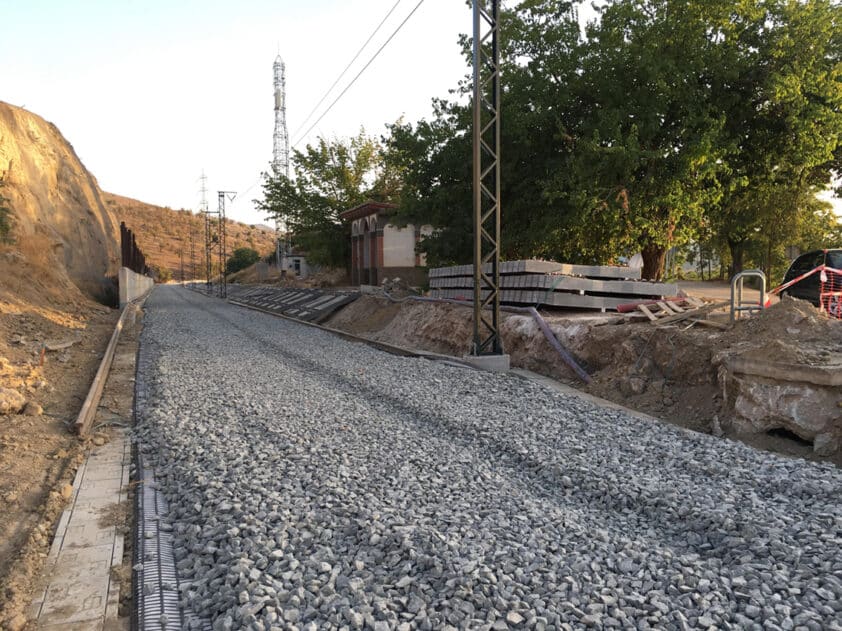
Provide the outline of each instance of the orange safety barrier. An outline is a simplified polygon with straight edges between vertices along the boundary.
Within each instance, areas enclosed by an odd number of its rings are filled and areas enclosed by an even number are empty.
[[[769,294],[778,294],[789,287],[814,274],[820,274],[820,289],[819,293],[820,307],[831,317],[842,319],[842,270],[833,268],[826,265],[821,265],[771,290]]]
[[[822,308],[832,317],[842,320],[842,270],[831,268],[823,265],[820,274],[820,300]]]

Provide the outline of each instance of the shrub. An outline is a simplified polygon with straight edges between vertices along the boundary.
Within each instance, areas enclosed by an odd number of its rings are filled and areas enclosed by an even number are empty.
[[[231,274],[246,268],[257,262],[260,258],[259,252],[251,248],[244,247],[235,249],[232,255],[226,262],[226,274]]]

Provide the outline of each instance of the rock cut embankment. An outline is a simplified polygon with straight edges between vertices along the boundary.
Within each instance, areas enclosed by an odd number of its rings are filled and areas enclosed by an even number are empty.
[[[96,180],[80,161],[74,150],[55,125],[24,109],[0,101],[0,176],[6,184],[1,191],[13,213],[15,239],[35,244],[47,264],[53,266],[60,276],[63,272],[83,292],[100,299],[104,298],[109,284],[108,277],[116,274],[119,262],[119,223],[113,213],[105,206]],[[14,265],[14,257],[8,257],[1,265]]]

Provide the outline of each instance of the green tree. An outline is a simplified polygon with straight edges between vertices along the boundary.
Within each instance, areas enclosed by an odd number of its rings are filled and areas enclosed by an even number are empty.
[[[603,9],[599,21],[589,26],[577,98],[582,117],[575,130],[573,181],[565,173],[557,186],[561,194],[580,195],[580,212],[605,234],[605,239],[622,248],[639,249],[643,257],[643,277],[656,280],[662,277],[666,250],[696,238],[707,207],[721,196],[718,177],[722,170],[725,151],[720,142],[724,120],[710,97],[711,68],[717,55],[710,43],[710,25],[716,22],[722,5],[716,1],[701,3],[684,0],[615,0]]]
[[[733,273],[743,269],[746,256],[756,256],[766,242],[766,260],[777,233],[793,238],[792,229],[812,223],[816,207],[815,194],[830,184],[832,175],[842,167],[842,7],[830,0],[757,0],[741,3],[743,10],[718,25],[717,45],[723,53],[711,91],[726,120],[727,174],[721,178],[724,193],[719,203],[712,206],[709,215],[719,241],[729,246]]]
[[[415,126],[400,121],[388,127],[389,133],[385,139],[385,162],[392,170],[403,173],[403,186],[400,196],[400,205],[395,221],[402,224],[411,223],[428,224],[434,226],[434,234],[423,239],[420,248],[426,254],[429,266],[444,265],[469,260],[471,249],[472,220],[471,207],[471,140],[465,134],[467,112],[462,108],[437,100],[435,104],[436,116],[432,121],[421,120]]]
[[[840,100],[839,5],[827,0],[607,0],[583,38],[569,13],[570,3],[553,0],[524,0],[502,14],[502,255],[506,258],[539,256],[577,262],[612,262],[618,255],[642,251],[645,278],[661,278],[666,250],[698,241],[740,267],[745,251],[764,260],[771,271],[784,243],[811,240],[797,232],[820,221],[814,196],[842,166],[839,138]],[[471,256],[471,115],[465,101],[437,101],[433,118],[413,125],[401,122],[390,127],[385,158],[404,173],[400,217],[408,222],[433,224],[436,232],[421,243],[431,264],[468,261]],[[454,91],[463,97],[471,85],[466,80]],[[796,231],[780,229],[786,223]]]
[[[559,172],[568,170],[571,153],[569,131],[574,110],[571,101],[578,68],[579,26],[571,17],[569,2],[539,2],[532,0],[501,12],[501,64],[503,68],[502,103],[501,255],[507,259],[537,256],[587,262],[599,257],[579,240],[578,219],[571,211],[571,196],[548,195],[547,182]],[[390,126],[390,135],[385,139],[387,160],[397,160],[405,172],[400,215],[407,222],[431,224],[436,230],[419,245],[431,265],[470,261],[472,254],[472,116],[470,102],[434,100],[434,118],[411,125],[403,123]],[[466,79],[454,93],[467,97],[472,85]],[[471,60],[470,40],[462,39],[466,60]]]
[[[231,257],[226,261],[226,274],[231,274],[246,268],[260,260],[260,255],[256,250],[246,247],[234,249]]]
[[[347,266],[350,258],[350,229],[339,218],[340,213],[368,200],[391,201],[397,190],[391,179],[394,173],[385,168],[380,143],[361,131],[355,138],[338,140],[320,138],[315,145],[307,145],[303,151],[294,150],[292,158],[295,179],[276,173],[263,173],[263,200],[256,200],[257,206],[270,217],[283,221],[293,236],[293,243],[305,251],[312,263],[336,267]]]

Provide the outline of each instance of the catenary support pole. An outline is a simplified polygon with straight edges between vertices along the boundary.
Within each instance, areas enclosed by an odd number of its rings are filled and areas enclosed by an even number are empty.
[[[473,355],[503,355],[500,332],[500,283],[499,274],[500,252],[500,82],[499,59],[499,0],[473,0],[473,207],[474,229],[474,330]]]

